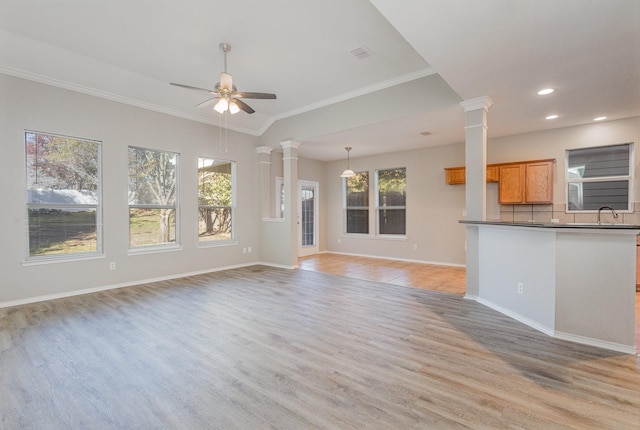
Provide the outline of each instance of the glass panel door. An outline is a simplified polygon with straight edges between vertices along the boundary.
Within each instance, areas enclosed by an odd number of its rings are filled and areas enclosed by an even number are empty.
[[[307,181],[299,181],[298,188],[298,208],[299,256],[318,254],[317,232],[318,228],[318,183]]]

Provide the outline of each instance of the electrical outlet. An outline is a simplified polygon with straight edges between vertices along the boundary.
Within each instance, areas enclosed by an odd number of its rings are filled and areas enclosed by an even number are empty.
[[[418,245],[416,244],[414,244],[413,247],[414,250],[417,250],[418,249]]]
[[[115,262],[111,262],[109,265],[109,269],[111,270],[115,270],[116,268],[116,264]]]
[[[466,210],[463,210],[462,212],[462,216],[465,217],[466,217]]]
[[[247,253],[247,249],[245,246],[243,249],[243,254],[246,254]]]
[[[252,248],[250,245],[247,249],[247,252],[250,253],[252,252]]]
[[[518,282],[517,287],[518,294],[524,294],[524,284],[522,282]]]

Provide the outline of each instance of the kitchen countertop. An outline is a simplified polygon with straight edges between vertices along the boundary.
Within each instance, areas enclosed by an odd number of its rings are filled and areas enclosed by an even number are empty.
[[[640,230],[640,225],[627,224],[605,223],[598,224],[596,223],[563,223],[529,222],[521,222],[489,221],[460,220],[459,223],[467,224],[486,225],[513,226],[522,227],[545,228],[564,228],[587,229],[606,229],[629,230]]]

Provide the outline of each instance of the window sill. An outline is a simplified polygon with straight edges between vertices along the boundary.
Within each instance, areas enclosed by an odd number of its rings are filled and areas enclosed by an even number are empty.
[[[34,266],[50,264],[64,263],[103,259],[107,257],[103,254],[95,255],[91,255],[83,254],[85,255],[64,256],[38,257],[26,259],[22,261],[22,266]]]
[[[127,255],[138,255],[160,253],[181,251],[183,250],[182,246],[170,246],[172,247],[164,246],[166,247],[158,246],[151,246],[147,247],[143,247],[128,250]]]

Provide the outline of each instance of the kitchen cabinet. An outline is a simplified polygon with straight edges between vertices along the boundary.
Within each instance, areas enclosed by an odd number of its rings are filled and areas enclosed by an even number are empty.
[[[501,164],[499,168],[500,169],[499,192],[499,204],[549,204],[553,202],[553,170],[555,159],[542,160]]]
[[[464,166],[459,167],[445,168],[445,180],[446,184],[450,185],[465,184],[466,180],[466,170]],[[486,172],[486,182],[498,182],[499,178],[499,165],[495,164],[493,165],[487,165]]]

